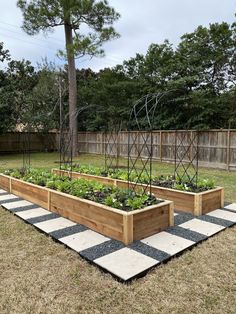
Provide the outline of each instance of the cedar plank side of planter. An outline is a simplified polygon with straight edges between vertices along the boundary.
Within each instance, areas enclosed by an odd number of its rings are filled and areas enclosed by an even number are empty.
[[[224,207],[224,189],[220,187],[218,187],[210,193],[209,193],[210,191],[203,192],[201,196],[202,196],[202,214],[205,214],[215,209]]]
[[[27,184],[23,181],[11,178],[11,193],[12,193],[27,200],[40,206],[44,208],[48,208],[48,191],[46,188],[29,183]]]
[[[161,231],[174,224],[173,202],[169,201],[164,201],[158,204],[141,209],[128,212],[113,208],[91,201],[79,198],[71,195],[56,191],[17,179],[1,174],[0,175],[0,187],[23,198],[60,215],[82,224],[94,230],[112,238],[121,241],[127,245],[136,240],[139,240]]]
[[[123,225],[123,216],[116,212],[108,210],[105,206],[92,202],[85,200],[80,199],[76,197],[70,197],[68,198],[67,194],[62,193],[54,191],[51,194],[50,210],[59,214],[64,217],[68,218],[72,220],[85,225],[90,228],[108,236],[115,238],[122,241]],[[101,211],[101,206],[102,206],[102,214]]]
[[[11,192],[11,178],[7,176],[1,176],[0,179],[0,187],[6,191],[9,192]]]
[[[138,240],[142,238],[143,233],[145,233],[145,237],[147,237],[162,231],[164,226],[164,230],[165,229],[170,225],[174,225],[174,221],[169,221],[169,224],[168,221],[168,205],[164,205],[166,206],[163,206],[159,215],[156,215],[156,210],[152,209],[148,211],[142,212],[137,213],[133,218],[134,232],[134,240]],[[150,223],[146,224],[147,220]]]
[[[197,193],[177,190],[156,186],[152,186],[152,192],[156,197],[161,199],[173,201],[175,209],[189,213],[191,213],[196,216],[202,215],[216,209],[224,207],[224,187],[218,187],[214,189],[203,192]],[[81,174],[77,172],[73,172],[71,173],[68,171],[56,169],[53,169],[52,172],[59,175],[65,175],[67,176],[71,174],[73,178],[83,178],[89,180],[95,180],[99,182],[115,186],[122,188],[128,188],[128,182],[121,180],[86,174]],[[136,184],[137,189],[141,189],[144,185],[140,184]]]

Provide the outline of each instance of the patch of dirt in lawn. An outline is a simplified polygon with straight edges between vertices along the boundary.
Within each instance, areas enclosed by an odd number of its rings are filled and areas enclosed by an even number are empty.
[[[95,267],[83,260],[74,252],[62,246],[6,211],[0,208],[0,314],[11,313],[35,313],[130,313],[198,313],[210,314],[235,313],[236,303],[236,227],[228,229],[168,263],[153,270],[145,277],[134,281],[128,286],[117,282],[108,274],[102,273]]]

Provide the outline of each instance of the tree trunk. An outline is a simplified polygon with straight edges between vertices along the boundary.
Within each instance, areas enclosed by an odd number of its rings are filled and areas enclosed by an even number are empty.
[[[68,73],[69,95],[69,126],[72,138],[71,139],[71,145],[72,155],[75,156],[78,154],[78,133],[77,110],[77,86],[76,75],[75,60],[74,53],[72,48],[73,42],[72,29],[70,24],[66,23],[64,26],[66,45],[67,52],[68,68]]]

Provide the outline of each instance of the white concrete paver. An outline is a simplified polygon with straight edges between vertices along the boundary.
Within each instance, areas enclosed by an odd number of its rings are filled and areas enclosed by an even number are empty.
[[[86,249],[110,240],[110,238],[108,238],[98,233],[91,230],[87,230],[85,231],[68,236],[59,239],[60,241],[78,252],[79,252]]]
[[[94,260],[95,263],[100,266],[117,276],[124,280],[128,280],[128,279],[133,277],[143,271],[159,263],[158,261],[152,258],[142,254],[138,252],[128,248],[122,248],[122,249]]]
[[[167,232],[164,231],[157,234],[151,236],[140,241],[148,245],[165,252],[171,255],[177,254],[179,252],[193,245],[195,242],[191,241],[175,235],[173,235]]]
[[[21,207],[28,206],[32,205],[33,204],[29,202],[24,200],[20,200],[18,201],[7,203],[6,203],[3,205],[5,208],[11,210],[9,209],[13,209]]]
[[[228,209],[232,210],[236,212],[236,203],[233,203],[224,207],[227,209]]]
[[[9,194],[5,195],[0,195],[0,201],[6,201],[6,200],[18,198],[18,197],[12,194]]]
[[[65,218],[61,217],[58,218],[52,219],[34,224],[34,226],[35,226],[40,229],[44,231],[45,232],[50,232],[62,229],[68,227],[70,227],[75,225],[77,224]]]
[[[229,221],[236,222],[236,213],[229,212],[224,210],[218,209],[216,210],[215,210],[207,214],[208,216],[224,219]]]
[[[50,214],[50,211],[44,209],[39,207],[39,208],[17,212],[15,214],[23,219],[29,219],[39,217],[45,215]]]
[[[210,236],[226,228],[223,226],[217,225],[213,223],[208,222],[198,219],[194,218],[194,219],[188,221],[184,223],[179,225],[181,227],[189,230],[194,231],[207,236]]]

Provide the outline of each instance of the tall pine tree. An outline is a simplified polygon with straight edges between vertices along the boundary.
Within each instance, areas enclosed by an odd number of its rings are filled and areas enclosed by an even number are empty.
[[[112,25],[120,16],[114,8],[110,7],[107,0],[101,0],[99,1],[91,0],[17,0],[17,6],[22,10],[24,19],[23,28],[28,35],[33,35],[38,34],[41,30],[45,33],[52,31],[55,27],[62,26],[64,27],[66,50],[65,54],[68,62],[69,103],[69,120],[70,130],[73,136],[72,141],[73,155],[76,155],[78,151],[77,118],[77,86],[76,77],[75,58],[87,55],[93,56],[98,55],[105,54],[101,47],[103,43],[118,36]],[[88,31],[84,33],[82,27]]]

